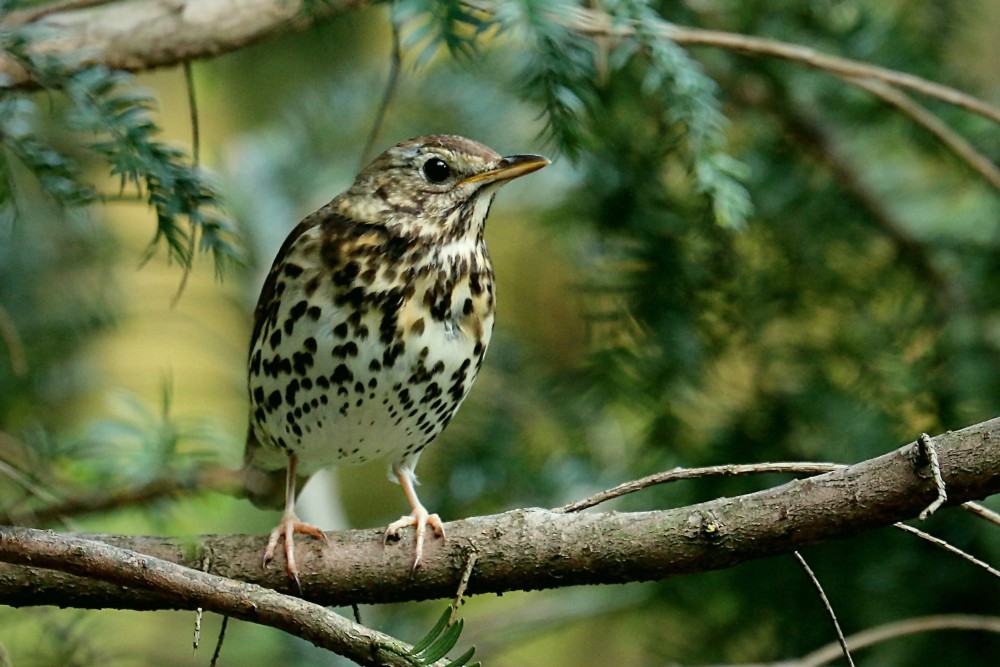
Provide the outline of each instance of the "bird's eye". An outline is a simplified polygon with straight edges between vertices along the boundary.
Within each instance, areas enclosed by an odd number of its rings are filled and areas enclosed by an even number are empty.
[[[424,175],[430,183],[442,183],[450,176],[451,172],[449,165],[443,160],[437,157],[433,157],[424,163],[422,169]]]

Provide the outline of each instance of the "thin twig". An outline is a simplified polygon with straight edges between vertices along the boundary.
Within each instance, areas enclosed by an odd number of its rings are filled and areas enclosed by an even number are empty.
[[[216,644],[210,663],[210,667],[216,667],[224,640],[229,620],[229,615],[223,615],[221,624]]]
[[[994,576],[1000,577],[1000,571],[983,561],[941,539],[906,524],[901,523],[897,523],[893,526],[898,529],[916,536],[929,542],[934,545],[958,556],[985,570]]]
[[[727,32],[686,27],[662,21],[653,29],[662,37],[683,45],[716,47],[753,55],[781,58],[834,74],[855,85],[859,79],[871,79],[919,93],[969,110],[1000,124],[1000,109],[959,90],[913,75],[847,58],[825,54],[804,46],[768,39]],[[581,34],[624,37],[634,35],[632,26],[614,22],[605,11],[564,6],[553,12],[553,19]],[[466,0],[465,4],[475,7],[483,6],[476,2]]]
[[[203,617],[203,609],[200,605],[196,610],[196,615],[194,628],[193,645],[194,652],[198,650],[200,644],[201,628]],[[208,572],[210,564],[210,555],[206,554],[201,563],[201,571]]]
[[[184,60],[183,67],[192,134],[192,157],[193,165],[197,168],[200,164],[200,130],[194,81],[191,60]],[[176,292],[170,302],[170,308],[175,309],[186,287],[193,268],[198,229],[192,222],[187,252],[189,262],[183,268],[182,276]]]
[[[875,645],[895,638],[933,631],[956,630],[990,632],[1000,634],[1000,617],[957,615],[940,615],[912,618],[875,627],[853,634],[847,638],[848,645],[855,651]],[[841,648],[837,642],[833,642],[797,660],[780,663],[798,667],[817,667],[829,663],[841,654]]]
[[[102,491],[85,496],[60,499],[34,486],[27,488],[50,504],[23,513],[7,508],[0,512],[0,523],[22,524],[29,518],[37,525],[43,525],[54,520],[63,520],[67,517],[109,511],[146,504],[167,497],[175,497],[181,494],[214,491],[233,495],[239,487],[237,472],[222,467],[207,467],[189,476],[182,477],[154,479],[140,486],[111,493]],[[0,472],[5,472],[5,464],[0,460]],[[30,481],[20,476],[21,483]]]
[[[932,514],[944,504],[947,500],[947,489],[942,475],[940,463],[937,450],[932,440],[928,434],[922,433],[918,438],[917,442],[922,456],[926,457],[932,473],[937,492],[937,496],[935,500],[919,514],[919,519],[924,520]]]
[[[478,558],[478,552],[474,546],[470,546],[466,560],[456,593],[451,605],[451,612],[448,625],[452,625],[457,620],[459,607],[461,604],[476,562]]]
[[[985,179],[996,189],[1000,191],[1000,169],[981,153],[969,142],[931,112],[904,93],[880,81],[850,77],[846,77],[849,82],[863,89],[897,109],[938,138],[944,145]]]
[[[854,667],[854,663],[852,658],[845,638],[833,608],[821,584],[816,576],[805,560],[797,550],[793,554],[813,584],[822,602],[826,609],[834,627],[841,650],[849,665]]]
[[[645,489],[649,487],[681,480],[717,476],[731,476],[767,473],[792,473],[813,475],[827,473],[848,466],[841,464],[813,462],[777,462],[779,463],[733,464],[695,468],[678,468],[653,474],[643,478],[626,482],[578,501],[553,509],[553,511],[567,513],[578,512],[619,497]]]
[[[962,504],[960,507],[981,518],[992,523],[997,526],[1000,526],[1000,514],[989,509],[976,502],[969,501]]]
[[[377,110],[375,119],[362,152],[359,169],[364,167],[370,161],[375,144],[384,122],[390,104],[398,88],[399,78],[402,62],[402,55],[400,31],[400,26],[395,14],[396,6],[394,2],[390,7],[389,13],[391,28],[391,44],[390,67],[382,99]]]

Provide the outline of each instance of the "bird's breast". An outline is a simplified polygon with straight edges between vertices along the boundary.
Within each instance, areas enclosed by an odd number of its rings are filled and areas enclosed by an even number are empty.
[[[492,270],[485,249],[474,248],[464,255],[435,256],[419,252],[397,254],[340,252],[336,265],[307,264],[292,251],[285,262],[291,269],[275,266],[277,299],[265,309],[268,314],[251,344],[250,373],[251,423],[264,447],[256,463],[261,467],[282,467],[289,452],[297,454],[302,473],[330,465],[362,463],[373,458],[392,457],[397,460],[415,456],[443,430],[466,396],[478,372],[490,340],[494,320],[495,298]]]

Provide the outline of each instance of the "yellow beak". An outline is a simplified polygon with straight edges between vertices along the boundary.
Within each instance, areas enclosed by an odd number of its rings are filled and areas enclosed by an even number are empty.
[[[550,159],[537,155],[526,154],[509,156],[502,158],[498,166],[494,168],[468,177],[462,180],[460,185],[472,183],[490,183],[510,180],[538,170],[550,164]]]

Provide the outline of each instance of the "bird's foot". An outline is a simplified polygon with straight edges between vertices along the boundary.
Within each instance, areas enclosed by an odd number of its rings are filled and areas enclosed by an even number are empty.
[[[411,526],[415,526],[415,537],[414,560],[411,570],[415,571],[421,562],[424,540],[427,526],[431,527],[435,535],[442,538],[446,537],[442,521],[437,514],[430,514],[423,506],[418,504],[409,515],[405,515],[387,527],[384,536],[384,544],[391,538],[397,538],[400,530]]]
[[[284,537],[284,551],[286,559],[286,570],[290,578],[294,580],[301,593],[301,587],[295,557],[293,535],[297,533],[307,534],[320,539],[329,544],[329,540],[324,532],[312,525],[301,522],[294,512],[286,511],[283,515],[278,525],[271,531],[263,559],[263,567],[267,568],[269,564],[273,559],[279,541]]]

